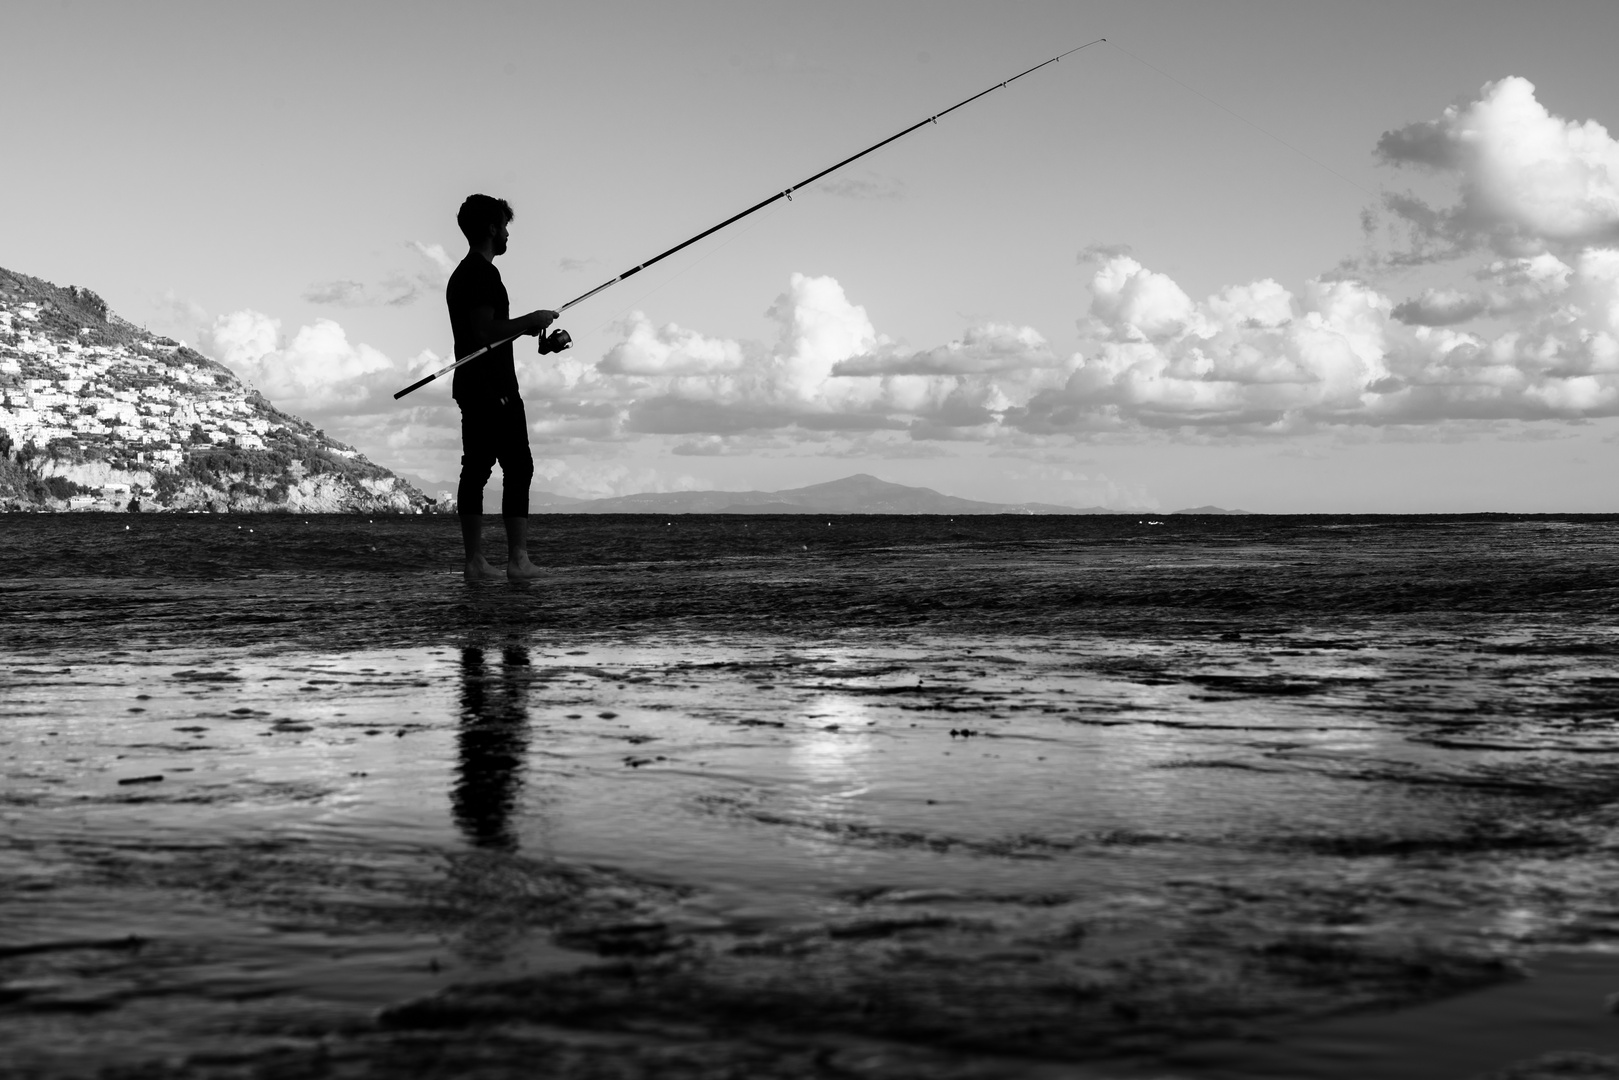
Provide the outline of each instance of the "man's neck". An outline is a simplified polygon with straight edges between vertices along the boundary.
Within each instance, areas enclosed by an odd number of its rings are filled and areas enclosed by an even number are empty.
[[[470,248],[471,253],[479,255],[492,264],[494,257],[493,245],[492,242],[487,242]]]

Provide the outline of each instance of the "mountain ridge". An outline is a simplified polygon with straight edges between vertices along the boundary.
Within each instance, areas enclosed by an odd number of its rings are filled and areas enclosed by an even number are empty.
[[[530,498],[535,513],[766,514],[957,514],[1087,515],[1137,512],[1094,507],[1083,508],[1035,502],[1002,504],[949,496],[928,488],[894,484],[869,474],[861,473],[831,481],[783,490],[652,492],[579,501],[538,491]]]

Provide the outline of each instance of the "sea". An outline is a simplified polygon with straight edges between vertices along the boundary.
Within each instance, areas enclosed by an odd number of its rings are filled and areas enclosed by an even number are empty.
[[[530,523],[537,581],[465,583],[454,516],[83,514],[0,515],[0,1076],[461,1075],[469,1062],[544,1061],[547,1075],[684,1076],[1469,1078],[1552,1053],[1619,1059],[1619,1028],[1606,999],[1618,991],[1619,515],[985,516],[543,515]]]

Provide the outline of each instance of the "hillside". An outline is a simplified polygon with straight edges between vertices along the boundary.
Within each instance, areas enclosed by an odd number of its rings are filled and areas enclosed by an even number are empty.
[[[170,339],[154,335],[117,317],[95,293],[77,287],[64,287],[0,268],[0,510],[174,510],[417,513],[430,502],[411,485],[299,418],[283,412],[222,365]]]

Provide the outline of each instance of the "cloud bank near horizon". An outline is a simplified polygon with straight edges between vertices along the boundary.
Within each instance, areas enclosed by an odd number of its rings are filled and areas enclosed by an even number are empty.
[[[1592,248],[1566,263],[1550,255],[1496,261],[1480,273],[1481,293],[1431,292],[1403,304],[1355,280],[1311,279],[1297,295],[1270,278],[1230,287],[1196,302],[1172,279],[1123,254],[1104,259],[1090,279],[1090,307],[1078,322],[1083,347],[1064,358],[1032,327],[988,323],[967,327],[956,340],[927,349],[907,349],[876,330],[864,308],[850,301],[836,279],[796,274],[768,311],[781,330],[769,345],[717,338],[672,323],[658,328],[638,312],[622,325],[620,339],[594,367],[573,359],[536,378],[527,393],[541,415],[536,428],[559,435],[623,439],[638,434],[727,436],[790,431],[799,440],[884,430],[919,439],[988,441],[1109,431],[1186,429],[1249,435],[1300,433],[1337,425],[1434,425],[1449,421],[1579,419],[1619,415],[1619,250]],[[1486,316],[1503,325],[1473,331],[1457,324]]]
[[[1080,257],[1095,264],[1088,308],[1077,320],[1081,348],[1062,358],[1036,328],[988,322],[966,327],[957,339],[931,348],[911,349],[883,335],[834,278],[795,274],[767,313],[780,328],[774,343],[741,342],[633,314],[595,368],[573,362],[539,380],[544,431],[617,439],[644,433],[721,438],[780,431],[811,442],[856,432],[889,432],[915,440],[1009,441],[1124,431],[1186,431],[1214,435],[1284,435],[1344,426],[1441,425],[1459,421],[1582,419],[1619,415],[1619,144],[1596,121],[1574,122],[1555,116],[1536,100],[1529,81],[1512,76],[1484,86],[1474,101],[1383,135],[1376,151],[1387,164],[1428,168],[1455,185],[1455,205],[1437,207],[1408,196],[1390,196],[1389,204],[1408,226],[1410,248],[1395,261],[1417,262],[1487,250],[1497,256],[1463,284],[1399,300],[1360,280],[1323,275],[1292,291],[1271,278],[1229,286],[1196,301],[1173,279],[1138,262],[1125,247],[1087,248]]]
[[[1537,101],[1529,81],[1512,77],[1485,85],[1473,100],[1383,135],[1376,152],[1388,165],[1424,169],[1454,188],[1449,205],[1392,195],[1387,204],[1405,225],[1408,245],[1391,263],[1484,257],[1451,284],[1401,298],[1342,274],[1322,275],[1291,289],[1270,278],[1222,287],[1201,300],[1121,246],[1086,248],[1088,301],[1076,297],[1078,349],[1060,353],[1037,328],[992,320],[970,325],[946,343],[913,347],[886,335],[834,277],[794,273],[766,313],[777,329],[771,341],[740,341],[632,312],[597,361],[572,353],[518,366],[538,452],[608,454],[628,442],[663,439],[677,456],[700,457],[775,447],[832,455],[947,455],[953,442],[989,445],[1009,453],[1111,433],[1201,438],[1290,436],[1322,431],[1397,427],[1403,433],[1440,432],[1478,421],[1584,420],[1619,415],[1619,145],[1599,123],[1558,118]],[[428,350],[403,364],[348,336],[336,320],[318,318],[283,342],[279,320],[246,308],[214,320],[203,345],[281,405],[352,439],[364,434],[412,453],[452,454],[458,443],[458,417],[450,402],[394,403],[391,391],[443,362]],[[435,274],[448,273],[449,256],[415,245]],[[590,487],[604,492],[627,478],[603,474]]]

